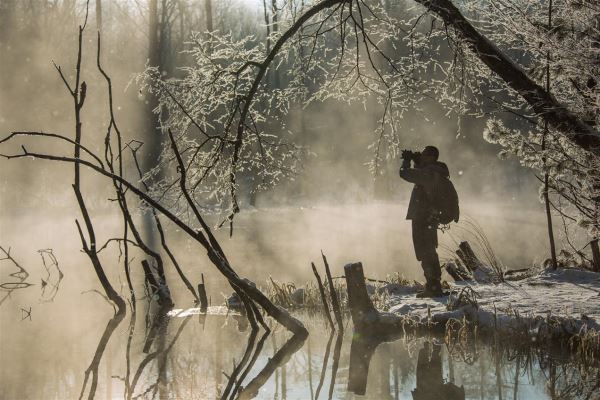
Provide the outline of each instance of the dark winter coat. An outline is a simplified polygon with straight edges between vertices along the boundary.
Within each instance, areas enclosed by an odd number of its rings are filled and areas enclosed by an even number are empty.
[[[438,161],[423,167],[419,167],[411,168],[410,160],[403,160],[399,173],[401,178],[407,181],[415,184],[412,191],[406,219],[418,221],[426,221],[430,219],[432,215],[432,208],[430,199],[433,192],[436,179],[436,173],[445,178],[449,178],[449,171],[446,164]]]

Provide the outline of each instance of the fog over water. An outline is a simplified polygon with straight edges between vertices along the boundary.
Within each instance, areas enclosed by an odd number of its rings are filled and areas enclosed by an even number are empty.
[[[320,264],[322,250],[327,256],[334,276],[342,276],[345,263],[362,261],[367,277],[382,279],[397,273],[409,279],[423,280],[423,273],[414,256],[410,223],[405,219],[411,185],[398,178],[400,159],[387,159],[381,175],[376,181],[366,166],[374,156],[370,148],[382,109],[376,104],[341,104],[332,101],[292,111],[286,117],[290,131],[303,129],[297,143],[308,148],[302,173],[290,181],[258,193],[255,205],[250,205],[250,196],[241,184],[241,211],[235,218],[232,238],[226,225],[215,233],[235,270],[264,288],[269,278],[301,285],[313,279],[310,261]],[[82,219],[72,190],[73,166],[34,159],[0,160],[0,245],[27,271],[29,287],[9,292],[2,287],[0,309],[0,399],[76,398],[100,338],[113,312],[97,291],[102,289],[82,246],[74,219]],[[446,162],[460,197],[462,222],[440,234],[440,259],[451,260],[459,241],[468,240],[479,250],[471,223],[481,227],[500,262],[509,270],[540,264],[548,255],[545,215],[538,197],[539,182],[532,171],[495,155],[500,150],[482,139],[484,120],[449,115],[432,101],[406,114],[401,128],[404,148],[416,150],[430,144],[440,147],[440,160]],[[15,130],[53,132],[74,136],[72,102],[51,62],[61,65],[72,80],[77,24],[83,14],[82,2],[77,2],[76,12],[61,14],[59,6],[51,15],[36,10],[36,26],[28,26],[23,12],[0,6],[0,81],[0,138]],[[185,398],[213,398],[226,385],[232,359],[240,361],[247,337],[233,317],[209,316],[204,326],[195,314],[184,326],[169,356],[169,377],[179,376],[177,384],[170,382],[167,387]],[[113,79],[116,114],[124,136],[144,142],[147,98],[130,79],[145,68],[147,57],[144,6],[138,10],[129,2],[107,2],[104,34],[103,64]],[[393,398],[390,393],[409,397],[416,384],[417,354],[424,340],[396,342],[380,347],[375,354],[366,399]],[[310,370],[316,385],[328,342],[323,320],[310,321],[314,333],[288,365],[269,378],[261,393],[270,398],[282,393],[282,374],[287,373],[289,398],[306,398]],[[89,92],[84,110],[83,143],[101,153],[108,122],[105,86],[95,67],[96,38],[95,27],[85,34],[83,69]],[[221,305],[232,290],[208,259],[202,248],[166,221],[167,241],[194,287],[204,277],[212,306]],[[112,182],[83,169],[82,187],[100,244],[122,232],[122,218],[115,203]],[[130,314],[117,325],[99,369],[98,398],[122,398]],[[236,35],[262,30],[261,1],[233,0],[215,6],[215,25]],[[455,381],[468,387],[468,398],[478,398],[482,390],[471,377],[477,372],[495,392],[491,352],[478,367],[457,360]],[[112,244],[100,253],[108,277],[120,294],[126,297],[127,287],[119,246]],[[143,351],[149,324],[144,316],[148,307],[143,303],[133,324],[137,329],[131,340],[133,366],[148,356]],[[165,274],[177,308],[191,308],[193,300],[169,262]],[[266,341],[266,350],[248,376],[253,376],[289,338],[280,331]],[[546,398],[540,369],[533,369],[530,381],[523,382],[524,398]],[[350,340],[346,336],[334,398],[348,398],[345,390]],[[45,269],[39,249],[52,249],[64,276],[52,300],[48,291],[59,281],[57,269]],[[48,141],[28,140],[26,147],[70,156],[73,148]],[[134,289],[143,294],[144,279],[140,263],[144,256],[139,250],[131,250]],[[142,376],[137,394],[151,386],[161,373],[159,364],[153,364]],[[162,343],[163,349],[175,338],[185,318],[172,318]],[[13,281],[14,267],[5,259],[0,262],[0,283]],[[218,227],[223,215],[208,214],[210,226]],[[449,356],[444,352],[444,377],[449,375]],[[2,153],[20,152],[18,146],[3,146]],[[559,248],[565,247],[557,220]],[[402,355],[391,361],[390,348]],[[174,76],[182,72],[173,67],[168,73]],[[507,361],[506,371],[516,366]],[[330,391],[326,382],[322,393]]]

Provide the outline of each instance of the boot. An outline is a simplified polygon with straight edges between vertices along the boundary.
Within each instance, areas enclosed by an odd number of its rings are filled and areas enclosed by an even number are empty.
[[[416,296],[418,298],[431,298],[442,297],[446,295],[442,290],[440,282],[427,282],[425,286],[425,290],[421,292],[418,292]]]

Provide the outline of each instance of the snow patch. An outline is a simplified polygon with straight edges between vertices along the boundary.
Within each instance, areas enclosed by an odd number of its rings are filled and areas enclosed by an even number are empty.
[[[455,318],[460,319],[464,316],[471,320],[476,320],[480,325],[491,327],[495,324],[505,327],[515,323],[525,321],[532,326],[551,319],[576,332],[583,327],[600,331],[600,274],[584,270],[568,268],[555,271],[544,271],[537,275],[526,279],[495,284],[470,282],[452,284],[454,296],[469,285],[477,294],[477,306],[466,303],[451,311],[447,308],[449,297],[426,299],[415,298],[414,289],[406,287],[390,287],[386,310],[392,313],[405,316],[416,321],[425,322],[430,319],[435,322]]]

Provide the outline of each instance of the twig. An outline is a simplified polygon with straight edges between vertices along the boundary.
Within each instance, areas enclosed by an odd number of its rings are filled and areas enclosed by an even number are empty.
[[[324,310],[324,312],[329,322],[332,329],[333,330],[335,330],[335,326],[330,314],[327,299],[320,275],[319,275],[315,265],[312,261],[311,263],[312,269],[317,281],[318,286],[322,301]]]
[[[326,274],[330,290],[331,301],[332,303],[332,307],[340,332],[343,332],[343,322],[341,310],[336,289],[335,289],[332,277],[328,263],[326,257],[322,251],[321,252],[322,256],[325,267]]]

